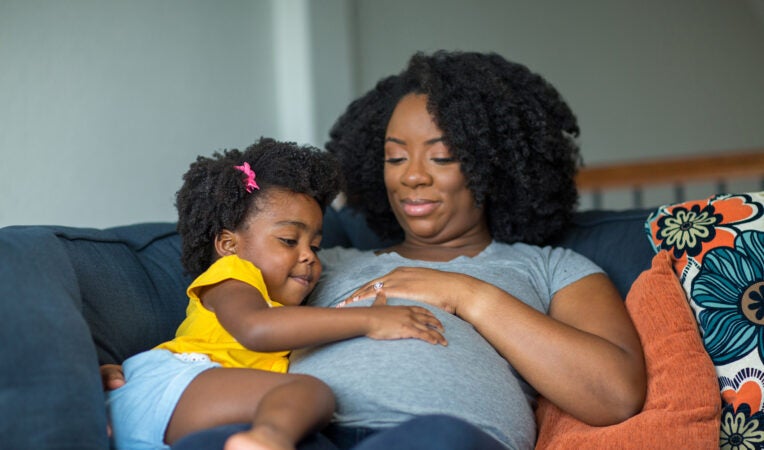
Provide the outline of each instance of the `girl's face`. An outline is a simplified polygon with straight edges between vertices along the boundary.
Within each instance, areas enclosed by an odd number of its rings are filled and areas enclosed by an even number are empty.
[[[296,193],[285,189],[272,188],[262,193],[251,213],[238,230],[234,232],[235,252],[240,258],[248,260],[261,270],[270,298],[285,305],[299,305],[302,301],[314,288],[321,274],[322,266],[316,254],[321,241],[322,231],[322,212],[317,202],[308,195]]]
[[[460,165],[443,142],[443,134],[427,110],[427,96],[418,94],[408,94],[401,99],[394,110],[387,127],[384,151],[384,179],[390,204],[397,219],[404,231],[406,241],[411,243],[436,244],[483,241],[490,238],[483,207],[477,208],[472,192],[467,186],[467,181],[460,169]]]

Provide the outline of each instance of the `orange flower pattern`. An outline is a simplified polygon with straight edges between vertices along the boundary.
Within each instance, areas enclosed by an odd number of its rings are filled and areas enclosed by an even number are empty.
[[[764,205],[754,200],[752,194],[723,194],[713,196],[707,199],[663,206],[647,218],[646,231],[656,252],[662,249],[672,252],[676,272],[681,275],[691,258],[700,264],[708,250],[717,247],[733,247],[735,237],[741,230],[741,226],[761,219],[764,214]]]

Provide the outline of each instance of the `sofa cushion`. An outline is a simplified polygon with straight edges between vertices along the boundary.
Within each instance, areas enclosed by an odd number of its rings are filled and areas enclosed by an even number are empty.
[[[190,281],[184,274],[180,261],[180,241],[173,223],[148,223],[102,230],[79,228],[56,227],[55,232],[67,251],[79,285],[82,313],[90,328],[101,363],[120,363],[128,357],[173,337],[177,327],[184,318],[187,301],[185,290]]]
[[[643,411],[620,424],[606,427],[590,426],[573,418],[541,397],[536,413],[539,430],[537,445],[538,449],[612,448],[641,450],[647,448],[715,448],[718,438],[720,405],[714,368],[701,342],[698,330],[682,289],[672,269],[670,258],[665,251],[653,257],[651,268],[640,275],[627,295],[626,306],[643,345],[647,375],[647,394]]]
[[[619,211],[593,210],[574,213],[571,225],[561,238],[552,244],[571,249],[587,257],[600,266],[608,275],[615,285],[622,297],[626,298],[633,282],[642,272],[650,267],[650,262],[654,255],[649,245],[644,243],[644,222],[651,209],[634,209]]]
[[[322,242],[321,246],[325,248],[330,248],[336,246],[349,247],[356,248],[360,250],[369,250],[383,248],[393,244],[394,242],[380,239],[367,225],[364,216],[348,207],[342,207],[337,210],[332,207],[328,207],[324,215],[324,221]]]
[[[656,251],[663,250],[670,252],[675,272],[679,277],[701,330],[705,347],[716,367],[724,408],[722,415],[721,444],[743,440],[749,448],[764,446],[764,192],[716,195],[703,199],[662,206],[653,213],[645,224],[648,235]]]

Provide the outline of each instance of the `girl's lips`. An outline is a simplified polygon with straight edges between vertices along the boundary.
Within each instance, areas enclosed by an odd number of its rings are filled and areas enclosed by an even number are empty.
[[[425,201],[403,201],[402,206],[404,211],[407,215],[416,217],[423,216],[427,215],[431,213],[437,208],[438,204],[437,202]]]
[[[306,286],[310,286],[311,281],[310,277],[302,276],[293,276],[290,278],[295,281]]]

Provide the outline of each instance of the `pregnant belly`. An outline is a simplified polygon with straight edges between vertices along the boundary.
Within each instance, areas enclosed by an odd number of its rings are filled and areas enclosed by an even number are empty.
[[[388,427],[422,414],[448,414],[460,417],[478,426],[514,448],[531,448],[536,435],[531,403],[535,393],[518,378],[508,363],[467,323],[453,316],[437,310],[436,314],[444,325],[449,345],[444,347],[413,339],[386,341],[357,338],[311,349],[295,351],[290,358],[290,372],[311,374],[325,381],[333,390],[337,398],[335,421],[344,426],[380,428]]]

